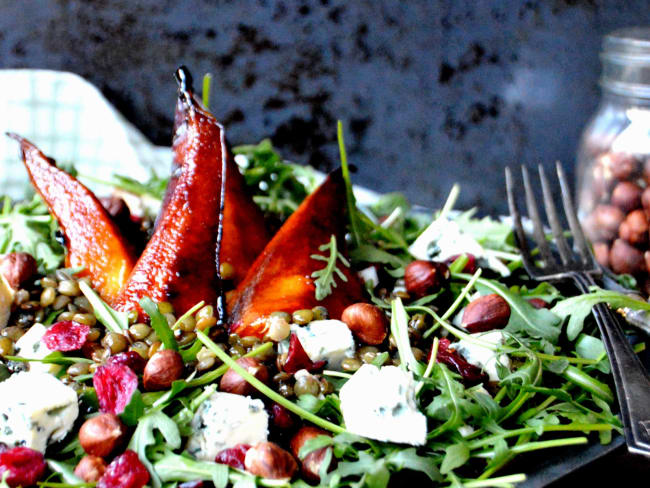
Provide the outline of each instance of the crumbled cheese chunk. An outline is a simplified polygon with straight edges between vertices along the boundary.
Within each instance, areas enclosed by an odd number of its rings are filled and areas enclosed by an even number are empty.
[[[352,335],[348,327],[344,322],[337,320],[317,320],[304,327],[296,328],[295,331],[302,346],[311,361],[315,361],[327,360],[329,369],[340,369],[342,361],[348,357],[353,357],[355,352],[355,343]]]
[[[11,306],[13,302],[14,296],[14,291],[5,278],[1,273],[0,275],[0,329],[6,327],[11,313]]]
[[[396,366],[387,366],[380,368],[366,363],[347,381],[340,391],[341,409],[347,430],[358,435],[377,440],[416,445],[424,445],[426,441],[427,423],[426,417],[417,410],[415,399],[416,383],[411,374]]]
[[[493,350],[477,343],[464,340],[452,345],[468,362],[482,369],[489,377],[489,381],[498,382],[500,379],[498,373],[497,362],[506,368],[510,368],[510,358],[505,354],[498,354]],[[505,341],[505,337],[502,331],[497,330],[487,332],[471,334],[471,336],[490,344],[499,346],[503,345]]]
[[[62,440],[71,429],[79,413],[77,395],[73,389],[64,384],[53,375],[42,372],[23,372],[14,374],[6,380],[0,383],[0,396],[3,400],[0,404],[0,441],[11,446],[24,446],[43,452],[49,443]]]
[[[43,336],[47,330],[45,326],[39,323],[35,323],[15,344],[16,350],[16,355],[28,359],[43,359],[52,352],[46,346],[42,341]],[[49,364],[36,361],[28,361],[28,370],[32,372],[43,372],[56,374],[61,368],[61,365]]]
[[[222,392],[216,392],[206,399],[200,406],[191,422],[192,434],[188,440],[187,449],[189,453],[199,460],[214,461],[217,454],[222,450],[233,447],[238,444],[246,444],[253,445],[259,442],[266,441],[268,437],[268,427],[269,417],[261,400],[234,394]]]
[[[370,283],[370,285],[373,289],[377,287],[379,283],[379,279],[376,267],[374,265],[369,267],[365,268],[357,273],[362,282],[366,283]]]

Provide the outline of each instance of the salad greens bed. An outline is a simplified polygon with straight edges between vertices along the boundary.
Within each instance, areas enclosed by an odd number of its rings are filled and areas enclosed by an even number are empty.
[[[348,265],[357,270],[376,265],[397,282],[394,290],[378,290],[368,283],[367,288],[373,303],[391,315],[391,343],[399,356],[399,366],[412,374],[417,383],[416,406],[428,419],[427,445],[418,448],[364,439],[347,431],[343,424],[338,391],[351,375],[343,372],[323,372],[336,388],[325,396],[302,395],[292,402],[251,375],[200,330],[195,344],[180,350],[185,360],[191,359],[203,345],[215,353],[224,365],[210,371],[175,382],[169,391],[136,394],[120,418],[135,429],[128,447],[136,452],[152,474],[151,487],[174,487],[183,481],[210,480],[216,487],[289,486],[289,481],[261,479],[219,463],[195,460],[184,452],[183,438],[191,432],[190,421],[201,404],[216,388],[216,381],[231,367],[265,396],[309,422],[334,434],[308,440],[299,455],[331,445],[320,473],[321,485],[382,488],[411,475],[437,485],[469,488],[512,486],[525,479],[525,474],[500,474],[500,470],[520,454],[562,446],[582,445],[592,440],[607,444],[621,430],[610,382],[610,365],[589,310],[602,301],[616,308],[650,309],[650,304],[619,293],[596,288],[584,296],[571,296],[575,291],[532,281],[525,275],[509,226],[489,217],[478,219],[473,211],[451,212],[458,189],[454,188],[442,210],[432,215],[414,211],[401,194],[386,194],[368,208],[358,208],[354,199],[340,124],[339,136],[350,218],[348,247],[350,263],[336,247],[336,239],[322,244],[322,255],[313,255],[318,297],[326,297],[342,278],[341,268]],[[273,219],[284,220],[315,187],[319,176],[309,168],[284,162],[267,139],[257,145],[235,147],[236,160],[259,206]],[[25,250],[35,256],[43,273],[60,268],[65,250],[57,238],[56,223],[37,196],[29,202],[13,204],[6,199],[0,215],[0,253]],[[414,300],[403,299],[399,291],[404,271],[423,242],[431,260],[446,253],[442,246],[450,234],[457,245],[470,243],[481,265],[473,275],[463,272],[470,256],[462,253],[450,264],[451,280],[439,293]],[[497,363],[499,382],[486,387],[466,385],[458,374],[435,359],[441,337],[481,344],[496,356],[508,355],[511,367]],[[511,313],[502,344],[489,343],[465,332],[456,320],[473,296],[497,293],[510,305]],[[48,464],[53,473],[40,487],[86,487],[72,472],[83,452],[76,438],[55,452],[49,452]],[[109,184],[130,193],[161,200],[167,180],[154,174],[147,184],[118,175]],[[93,306],[98,320],[111,332],[128,329],[127,315],[110,309],[87,285],[81,289]],[[179,350],[170,327],[153,302],[145,299],[141,304],[166,348]],[[428,324],[418,341],[430,345],[431,357],[415,358],[408,327],[416,316]],[[85,359],[54,352],[42,361],[65,365]],[[81,393],[81,403],[91,412],[98,401],[89,385]],[[268,342],[248,354],[252,356],[265,354],[274,345]],[[379,366],[389,361],[389,352],[381,352],[372,363]],[[528,300],[537,298],[549,303],[549,308],[536,309]],[[76,381],[90,381],[90,373]],[[308,486],[298,479],[292,486]]]

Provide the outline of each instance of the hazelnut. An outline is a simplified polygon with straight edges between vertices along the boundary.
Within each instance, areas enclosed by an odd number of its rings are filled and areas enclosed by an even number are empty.
[[[618,230],[625,217],[625,215],[621,209],[612,205],[600,204],[594,210],[595,227],[598,230],[600,239],[609,241],[615,239],[618,233]]]
[[[647,215],[650,215],[650,186],[643,191],[641,198],[642,204],[642,205]]]
[[[249,395],[255,391],[255,388],[251,385],[238,373],[232,369],[228,369],[221,379],[220,384],[220,391],[242,395]],[[269,375],[267,367],[257,359],[250,357],[243,357],[236,360],[239,365],[256,378],[266,384],[269,379]]]
[[[291,454],[274,443],[270,442],[260,442],[248,450],[245,457],[245,467],[248,472],[255,475],[270,479],[291,479],[298,469],[297,462]]]
[[[624,181],[618,183],[613,189],[611,197],[611,203],[617,206],[626,213],[641,207],[641,198],[643,191],[638,185],[632,182]]]
[[[639,160],[635,157],[631,155],[622,153],[607,153],[601,156],[601,160],[610,170],[612,175],[619,180],[627,180],[632,179],[638,176],[641,169]]]
[[[509,320],[511,312],[510,307],[504,298],[497,294],[490,294],[481,297],[471,302],[466,308],[463,314],[461,325],[471,333],[486,331],[505,327]]]
[[[81,458],[74,471],[75,475],[80,478],[86,483],[95,483],[102,477],[106,469],[107,465],[105,461],[101,457],[92,455],[87,455]]]
[[[608,244],[603,242],[597,242],[593,244],[593,251],[595,259],[597,263],[604,267],[609,267],[609,254],[610,250]]]
[[[645,265],[643,253],[634,247],[630,245],[621,239],[616,239],[611,248],[609,256],[609,260],[612,271],[618,274],[622,274],[626,273],[631,274],[635,274],[645,269]]]
[[[320,469],[329,448],[330,447],[324,447],[308,453],[301,462],[302,466],[301,471],[304,477],[310,481],[316,482],[320,481]],[[290,442],[291,453],[299,460],[299,454],[305,442],[318,436],[325,435],[330,436],[327,432],[319,428],[311,426],[303,426],[295,433]]]
[[[110,413],[102,413],[85,421],[81,427],[78,435],[80,443],[85,452],[93,456],[106,457],[112,453],[121,445],[125,438],[126,432],[126,428],[119,418],[115,415]]]
[[[182,358],[178,352],[168,349],[159,351],[152,355],[149,359],[144,369],[143,380],[143,384],[146,390],[151,391],[168,389],[174,381],[181,378],[184,370],[184,364]]]
[[[389,323],[385,313],[377,306],[367,303],[356,303],[347,307],[342,313],[341,320],[346,324],[353,334],[363,342],[370,345],[377,345],[382,343],[386,339]]]
[[[650,158],[646,158],[643,165],[643,177],[644,181],[648,184],[650,184]]]
[[[30,254],[22,252],[13,252],[4,256],[0,262],[0,273],[2,273],[9,284],[12,288],[17,289],[24,283],[37,273],[37,264],[35,259]]]
[[[634,210],[628,214],[625,220],[621,224],[619,228],[619,234],[620,238],[625,240],[632,245],[640,245],[646,243],[648,240],[648,230],[649,228],[647,219],[644,210]]]
[[[427,295],[435,293],[440,290],[450,277],[450,272],[448,266],[444,263],[420,260],[417,260],[410,263],[405,270],[405,283],[408,293],[416,298],[420,298]]]

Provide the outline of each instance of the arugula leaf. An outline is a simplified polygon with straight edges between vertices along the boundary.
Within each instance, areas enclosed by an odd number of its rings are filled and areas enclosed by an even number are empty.
[[[415,448],[393,450],[386,458],[387,463],[398,471],[405,468],[416,471],[422,472],[428,476],[432,481],[437,482],[442,481],[442,478],[436,466],[435,460],[431,457],[427,457],[419,456]]]
[[[233,152],[236,156],[235,160],[239,165],[247,185],[253,192],[253,198],[263,211],[270,213],[283,220],[293,213],[315,185],[314,171],[310,168],[303,167],[286,163],[274,149],[270,139],[264,139],[259,144],[238,146],[233,148]]]
[[[348,211],[348,217],[350,224],[350,228],[352,236],[352,240],[355,246],[359,246],[361,242],[361,236],[360,225],[358,219],[358,211],[356,207],[356,201],[351,182],[349,168],[347,160],[347,154],[345,146],[343,128],[343,123],[339,119],[337,122],[337,136],[341,161],[342,173],[345,184],[347,209]]]
[[[141,393],[137,388],[133,393],[129,401],[124,410],[120,416],[121,420],[128,426],[133,426],[137,425],[139,419],[143,416],[144,412],[144,405]]]
[[[585,318],[590,314],[593,307],[600,303],[605,303],[614,309],[621,308],[629,308],[635,310],[650,310],[650,303],[638,300],[627,295],[615,291],[605,290],[598,287],[592,287],[590,293],[564,299],[556,304],[551,310],[554,314],[563,320],[570,316],[567,328],[567,336],[572,342],[579,335],[583,328]]]
[[[79,281],[79,288],[92,306],[96,317],[104,326],[112,332],[119,333],[123,333],[128,330],[129,325],[128,314],[127,312],[120,312],[113,309],[105,302],[98,295],[85,281]]]
[[[439,473],[446,474],[455,469],[464,465],[468,461],[470,452],[468,446],[463,442],[450,445],[445,449],[445,453]]]
[[[578,356],[586,359],[601,360],[594,366],[599,370],[605,374],[609,374],[611,370],[609,362],[606,356],[606,352],[603,343],[601,339],[583,333],[579,335],[576,341],[576,352]]]
[[[153,468],[163,482],[183,482],[199,480],[211,481],[216,488],[225,488],[228,482],[229,469],[227,465],[220,464],[213,462],[195,460],[183,455],[175,454],[167,449],[163,456],[154,463]]]
[[[38,263],[39,271],[47,273],[59,268],[65,256],[65,248],[56,240],[56,234],[58,230],[58,224],[40,197],[36,195],[30,201],[13,205],[8,197],[5,197],[2,209],[0,213],[0,254],[6,254],[12,252],[26,252],[32,255]]]
[[[155,435],[155,431],[159,431],[162,436],[165,445],[172,449],[178,449],[181,445],[181,439],[179,430],[175,422],[165,414],[159,411],[155,411],[140,418],[140,419],[128,447],[137,453],[140,460],[148,469],[151,475],[151,481],[154,488],[161,488],[162,484],[159,476],[147,456],[147,448],[156,445],[158,442]]]
[[[391,304],[392,309],[390,330],[396,341],[401,363],[400,365],[402,369],[410,371],[418,375],[423,375],[425,366],[416,360],[411,347],[408,332],[408,324],[409,318],[400,298],[396,298]]]
[[[146,196],[162,202],[169,181],[169,177],[159,176],[152,168],[149,180],[143,183],[128,176],[118,174],[114,174],[110,180],[106,181],[95,177],[91,175],[81,175],[82,178],[101,184],[113,187],[141,197]]]
[[[350,267],[350,263],[347,260],[338,250],[336,236],[332,235],[329,242],[320,246],[319,250],[324,252],[329,250],[329,256],[327,257],[317,254],[312,254],[310,258],[316,260],[323,261],[327,263],[324,268],[314,271],[310,276],[314,278],[315,292],[316,299],[320,301],[332,293],[332,289],[336,287],[335,275],[339,277],[343,282],[347,282],[347,278],[337,266],[337,261],[340,261],[345,267]]]
[[[174,336],[174,334],[166,318],[159,310],[157,304],[152,301],[149,297],[142,297],[139,303],[142,308],[150,318],[150,324],[166,349],[178,351],[178,345]]]
[[[404,268],[408,263],[407,261],[397,256],[379,248],[368,244],[363,244],[350,251],[350,256],[353,261],[359,262],[374,263],[389,264],[397,268]]]
[[[75,466],[71,465],[61,462],[49,459],[47,459],[46,462],[49,468],[54,472],[59,474],[64,482],[70,484],[74,485],[83,484],[83,480],[76,476],[74,472]]]

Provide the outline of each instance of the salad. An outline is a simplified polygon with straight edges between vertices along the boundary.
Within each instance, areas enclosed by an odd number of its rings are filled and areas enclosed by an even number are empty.
[[[607,443],[621,432],[606,353],[589,313],[594,304],[604,302],[617,309],[649,310],[650,304],[635,296],[598,288],[577,297],[574,290],[531,281],[524,271],[508,224],[452,209],[459,190],[455,187],[439,212],[415,211],[401,194],[388,194],[363,207],[355,200],[340,122],[341,167],[322,180],[314,170],[284,161],[268,141],[229,149],[223,127],[194,95],[188,70],[180,68],[171,177],[141,182],[116,174],[111,197],[98,198],[82,183],[87,177],[62,168],[30,142],[14,134],[36,196],[23,202],[3,201],[0,226],[0,487],[96,487],[100,488],[341,486],[381,488],[409,480],[436,486],[470,487],[515,486],[526,474],[507,471],[510,461],[529,452],[596,442]]]

